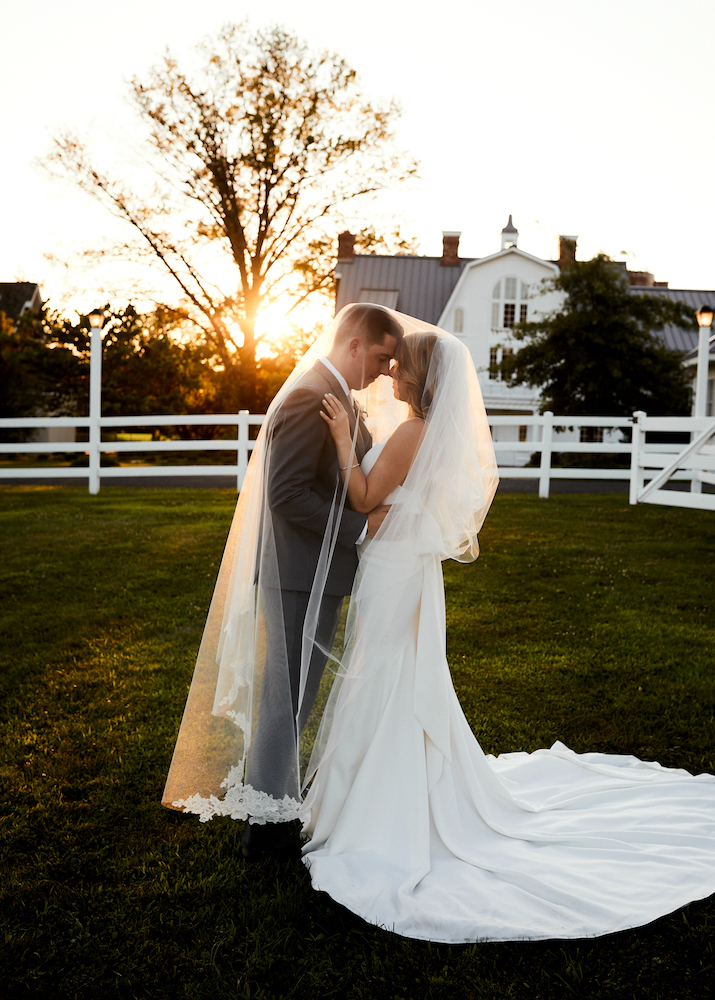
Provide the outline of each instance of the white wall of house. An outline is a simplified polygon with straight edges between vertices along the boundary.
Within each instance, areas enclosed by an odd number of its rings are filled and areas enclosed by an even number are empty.
[[[516,351],[520,345],[511,334],[511,325],[524,320],[531,320],[558,307],[563,300],[563,294],[552,291],[542,295],[543,282],[558,275],[559,269],[555,264],[535,257],[515,247],[509,247],[489,257],[474,261],[466,266],[437,323],[462,339],[469,349],[475,364],[488,413],[529,415],[539,412],[539,390],[524,386],[508,387],[489,367],[501,361],[505,351]],[[532,440],[533,428],[503,427],[495,429],[495,440]],[[528,453],[502,454],[499,460],[506,464],[523,465],[528,459]]]
[[[513,247],[467,264],[437,324],[451,331],[465,342],[473,358],[488,409],[532,413],[538,406],[538,391],[527,387],[508,387],[489,375],[490,363],[501,360],[504,351],[518,347],[511,334],[510,326],[525,319],[531,320],[557,307],[563,299],[562,293],[540,294],[544,280],[558,276],[558,266]]]

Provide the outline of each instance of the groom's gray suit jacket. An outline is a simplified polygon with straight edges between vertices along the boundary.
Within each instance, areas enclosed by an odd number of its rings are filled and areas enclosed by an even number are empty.
[[[352,433],[359,418],[356,447],[359,462],[372,444],[371,436],[333,375],[319,360],[288,394],[273,416],[269,430],[271,443],[268,471],[268,500],[272,518],[281,590],[311,591],[321,546],[340,474],[337,453],[327,425],[320,415],[324,395],[329,391],[340,400],[348,413]],[[346,503],[338,527],[336,544],[325,588],[325,595],[341,596],[351,592],[357,565],[356,542],[366,524],[366,515],[352,511]],[[338,485],[338,500],[342,487]]]

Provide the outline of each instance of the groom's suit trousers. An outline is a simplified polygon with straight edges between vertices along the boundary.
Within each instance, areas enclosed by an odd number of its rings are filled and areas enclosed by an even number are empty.
[[[295,761],[296,739],[306,724],[314,704],[327,658],[325,650],[330,650],[335,634],[343,599],[339,596],[325,595],[321,604],[314,644],[306,664],[306,680],[299,710],[303,631],[310,594],[306,592],[267,590],[262,593],[266,627],[266,659],[261,690],[259,716],[246,778],[247,783],[279,800],[286,794],[294,796],[298,778]]]

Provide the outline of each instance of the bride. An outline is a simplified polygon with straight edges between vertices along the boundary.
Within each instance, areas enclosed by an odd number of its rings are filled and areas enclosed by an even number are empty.
[[[641,925],[715,891],[715,779],[624,756],[574,753],[561,744],[535,752],[486,757],[470,730],[454,692],[446,658],[442,559],[473,560],[478,554],[477,535],[496,488],[494,457],[474,367],[465,345],[447,333],[395,314],[405,330],[392,374],[400,423],[358,463],[355,458],[356,430],[336,396],[325,396],[323,417],[337,450],[343,480],[336,487],[322,563],[328,565],[342,505],[365,513],[384,502],[390,509],[375,537],[361,545],[360,562],[339,644],[329,648],[309,611],[304,632],[304,660],[319,646],[330,659],[321,689],[296,744],[296,768],[304,792],[266,802],[243,780],[245,759],[250,756],[250,721],[267,622],[252,594],[260,590],[267,527],[265,491],[253,484],[229,542],[206,633],[184,723],[190,734],[180,757],[214,761],[181,786],[193,793],[172,796],[172,804],[207,817],[221,813],[244,819],[300,818],[306,843],[302,853],[314,886],[370,922],[409,937],[448,943],[590,937]],[[384,391],[366,400],[378,432],[396,420]],[[186,724],[193,693],[196,706],[203,705],[203,723]],[[266,468],[266,452],[259,445],[251,466]],[[211,771],[222,778],[223,797],[202,790],[217,785]],[[214,723],[230,719],[239,742]],[[309,367],[326,347],[323,343],[305,363]],[[261,540],[237,545],[236,534]],[[325,575],[319,560],[314,591]],[[258,512],[252,523],[250,495]],[[321,593],[310,595],[315,610]]]

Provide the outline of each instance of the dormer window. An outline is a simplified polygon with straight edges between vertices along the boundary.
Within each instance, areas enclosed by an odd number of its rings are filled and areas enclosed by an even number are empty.
[[[494,284],[492,299],[492,320],[491,325],[493,330],[506,329],[513,327],[517,322],[525,322],[528,317],[528,285],[521,281],[515,276],[508,276]]]

